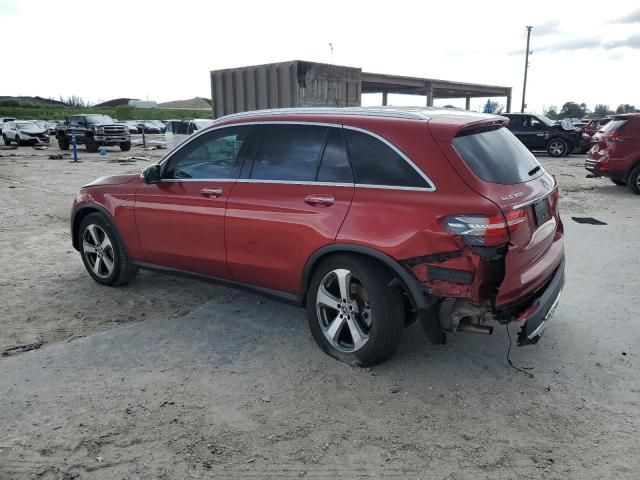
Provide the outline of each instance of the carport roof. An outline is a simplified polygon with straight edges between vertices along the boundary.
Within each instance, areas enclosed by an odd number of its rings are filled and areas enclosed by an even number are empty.
[[[379,93],[383,92],[390,93],[422,95],[428,95],[431,89],[434,98],[488,97],[497,96],[511,96],[511,87],[488,85],[424,78],[362,72],[362,93]]]

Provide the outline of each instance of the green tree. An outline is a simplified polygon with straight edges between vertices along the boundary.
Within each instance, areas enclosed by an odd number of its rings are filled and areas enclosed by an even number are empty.
[[[557,106],[553,105],[552,105],[545,109],[543,113],[549,118],[554,120],[558,118]]]
[[[634,113],[638,111],[635,106],[628,104],[621,104],[617,106],[616,112],[617,114],[630,113]]]
[[[599,104],[597,104],[594,109],[593,112],[593,116],[597,118],[601,118],[605,117],[611,113],[614,113],[609,109],[609,105]]]
[[[568,101],[563,105],[559,115],[560,118],[582,118],[587,114],[588,110],[587,105],[584,103],[578,104],[572,101]]]

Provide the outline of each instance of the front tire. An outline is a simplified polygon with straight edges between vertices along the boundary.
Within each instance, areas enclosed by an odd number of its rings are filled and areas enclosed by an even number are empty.
[[[65,139],[58,138],[58,145],[60,150],[68,150],[70,146],[69,141]]]
[[[546,148],[547,152],[550,156],[558,158],[564,156],[568,153],[568,146],[567,142],[563,139],[559,138],[552,138],[548,143]]]
[[[99,147],[97,143],[97,142],[92,139],[86,139],[85,142],[86,151],[91,153],[95,153],[97,152]]]
[[[84,265],[88,272],[95,281],[101,284],[111,286],[119,286],[130,282],[137,274],[139,270],[127,253],[124,243],[111,223],[105,216],[99,213],[93,213],[86,216],[82,221],[78,233],[78,243]]]
[[[123,142],[119,144],[121,151],[129,151],[131,148],[131,142],[129,141],[125,142]]]
[[[322,262],[315,271],[312,277],[307,294],[306,308],[309,327],[316,342],[325,353],[347,364],[363,367],[378,364],[390,358],[398,347],[404,326],[405,318],[404,306],[401,294],[398,289],[389,287],[392,277],[384,267],[366,258],[341,254],[330,257]]]
[[[627,186],[630,191],[636,195],[640,195],[640,165],[637,165],[630,173],[628,179]]]
[[[3,134],[2,137],[3,137],[3,141],[6,146],[10,145],[11,142],[6,135]]]
[[[21,141],[19,136],[17,134],[14,140],[16,143],[16,145],[20,146]]]

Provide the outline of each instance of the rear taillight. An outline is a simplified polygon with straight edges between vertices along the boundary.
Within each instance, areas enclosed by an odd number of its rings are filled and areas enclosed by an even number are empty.
[[[615,132],[611,133],[608,133],[603,135],[602,140],[606,142],[624,142],[629,137],[624,136],[619,133]]]
[[[459,236],[469,245],[486,245],[493,246],[503,244],[509,242],[509,233],[515,231],[521,224],[527,220],[526,213],[523,209],[509,211],[506,215],[485,216],[483,215],[456,215],[446,217],[443,222],[444,228],[450,233]]]

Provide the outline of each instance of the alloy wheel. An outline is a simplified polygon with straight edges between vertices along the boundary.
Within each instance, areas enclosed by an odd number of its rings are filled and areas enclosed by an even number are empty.
[[[549,149],[551,154],[554,156],[559,156],[563,154],[565,149],[563,143],[559,141],[553,141],[550,145]]]
[[[105,231],[99,225],[91,224],[85,228],[82,238],[82,245],[83,253],[91,269],[95,275],[101,278],[106,278],[110,276],[113,271],[115,262],[113,247],[111,241]]]
[[[372,314],[367,291],[359,280],[349,269],[335,269],[326,274],[320,283],[316,297],[316,310],[321,329],[327,340],[333,347],[342,352],[353,353],[363,348],[368,342],[372,324]]]

